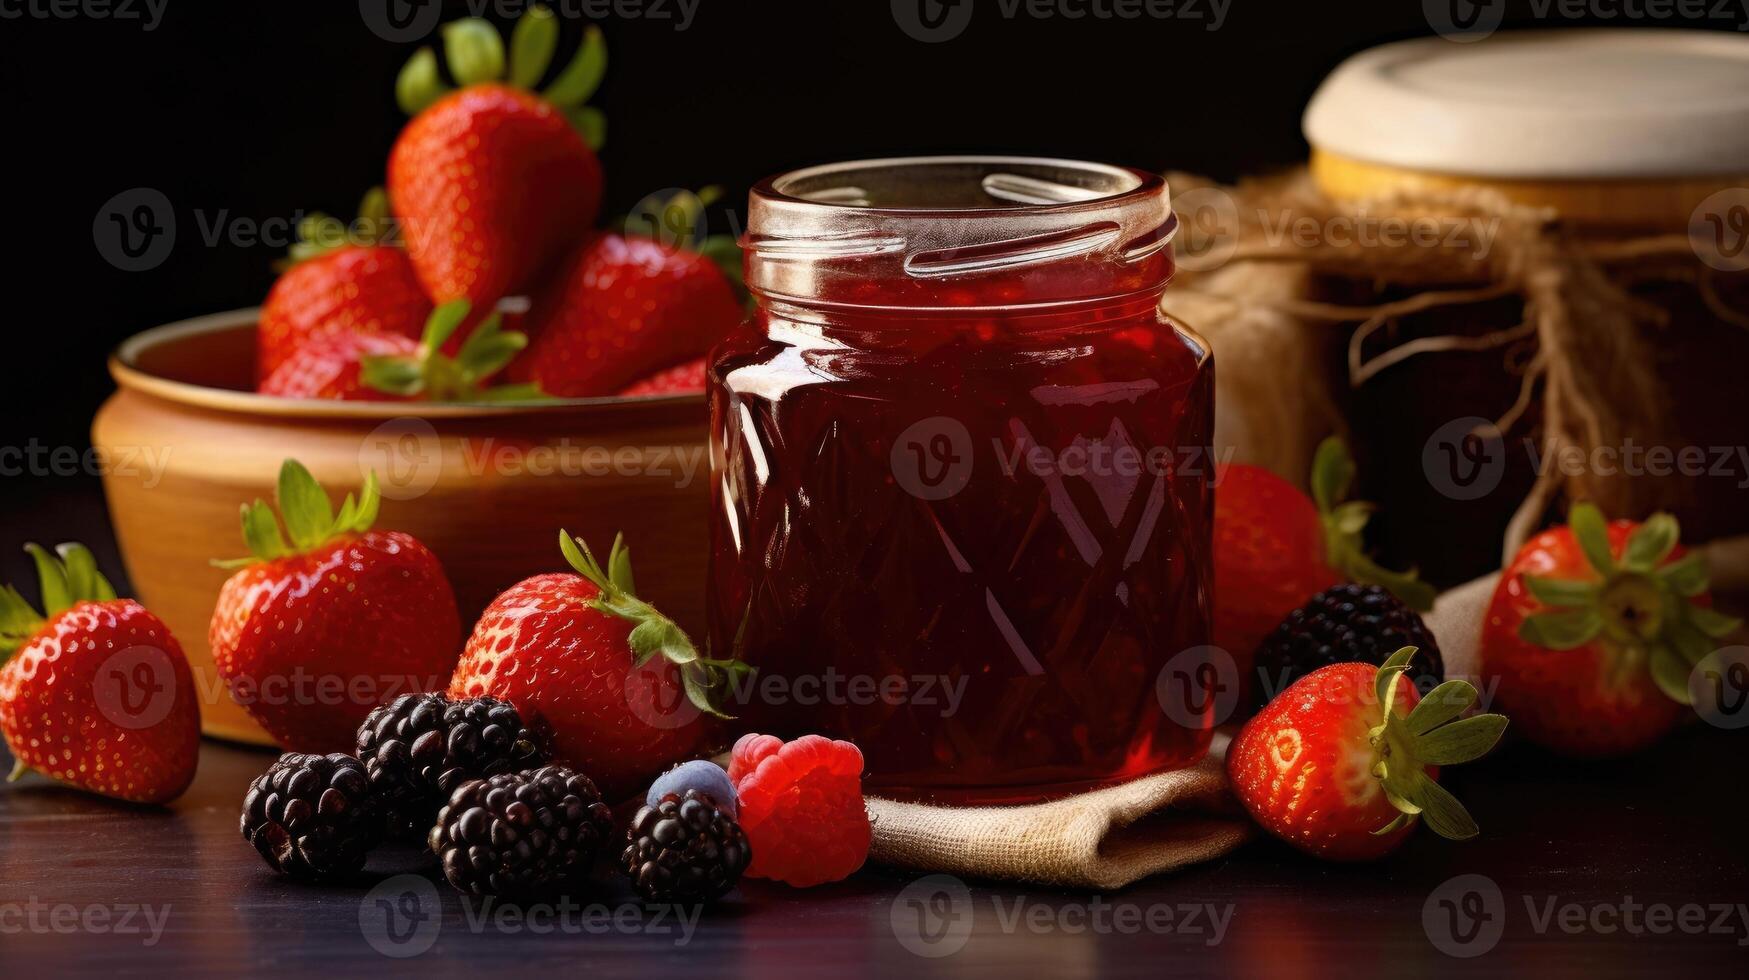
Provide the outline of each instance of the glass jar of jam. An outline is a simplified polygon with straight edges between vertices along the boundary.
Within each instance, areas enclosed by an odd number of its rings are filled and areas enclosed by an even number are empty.
[[[767,180],[753,190],[745,244],[747,280],[758,304],[747,328],[716,351],[711,370],[713,516],[708,628],[716,657],[732,651],[757,669],[729,697],[740,726],[787,737],[813,731],[855,741],[865,755],[870,791],[893,797],[965,803],[1025,802],[1191,764],[1206,751],[1213,708],[1205,690],[1179,703],[1161,695],[1167,662],[1209,642],[1211,572],[1213,369],[1207,344],[1157,311],[1172,269],[1174,217],[1160,176],[1121,168],[1055,160],[966,157],[877,160],[810,168]]]

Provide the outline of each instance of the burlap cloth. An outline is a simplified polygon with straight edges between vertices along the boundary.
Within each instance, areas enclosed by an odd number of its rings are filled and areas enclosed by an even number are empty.
[[[1223,765],[1230,732],[1217,732],[1206,759],[1192,768],[1149,776],[1120,785],[1041,804],[1009,807],[952,808],[871,798],[866,801],[874,829],[871,859],[886,864],[971,877],[1112,890],[1146,877],[1227,855],[1250,837],[1255,829],[1230,793]]]

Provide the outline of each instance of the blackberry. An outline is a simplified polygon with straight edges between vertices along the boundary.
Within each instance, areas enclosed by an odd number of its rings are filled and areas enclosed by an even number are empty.
[[[1419,648],[1406,675],[1423,695],[1443,679],[1443,662],[1436,640],[1418,613],[1381,586],[1342,584],[1324,591],[1288,615],[1256,651],[1255,664],[1259,683],[1254,686],[1256,704],[1265,703],[1299,678],[1328,664],[1361,661],[1378,666],[1404,645]]]
[[[721,896],[733,887],[751,860],[751,848],[741,827],[713,797],[693,788],[683,794],[668,793],[657,804],[643,806],[631,820],[621,862],[642,896],[650,902],[706,902]]]
[[[380,816],[375,812],[364,767],[353,757],[337,753],[329,755],[286,753],[250,785],[243,802],[240,823],[242,835],[276,871],[307,882],[346,878],[363,868],[367,851],[379,841]]]
[[[451,701],[440,693],[407,694],[373,710],[357,733],[357,755],[363,763],[385,823],[385,834],[396,839],[421,840],[430,832],[438,808],[465,781],[533,768],[545,762],[545,755],[511,703],[488,697]]]
[[[537,893],[587,875],[599,849],[613,831],[612,816],[591,779],[559,765],[526,772],[505,773],[461,784],[439,812],[427,842],[439,859],[447,880],[457,889],[477,895],[521,896]]]

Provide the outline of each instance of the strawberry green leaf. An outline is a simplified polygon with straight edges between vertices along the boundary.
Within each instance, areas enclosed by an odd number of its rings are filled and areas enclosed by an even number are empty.
[[[1558,612],[1536,614],[1525,619],[1519,627],[1518,635],[1527,642],[1552,650],[1568,650],[1582,646],[1596,637],[1603,628],[1603,620],[1595,608],[1585,608]]]
[[[623,536],[617,536],[610,554],[608,569],[609,578],[616,588],[629,594],[635,594],[636,590],[629,554],[629,548],[623,544]]]
[[[1665,560],[1675,548],[1679,540],[1680,534],[1678,520],[1666,513],[1658,513],[1649,518],[1631,533],[1627,540],[1623,551],[1622,566],[1630,571],[1649,573]]]
[[[56,550],[65,573],[69,592],[74,601],[91,598],[96,590],[96,579],[98,575],[94,559],[89,550],[80,545],[70,544],[59,545]]]
[[[397,76],[396,87],[396,102],[408,116],[415,116],[451,90],[442,81],[438,60],[434,51],[428,47],[422,47],[409,60]]]
[[[33,559],[40,583],[43,608],[46,615],[51,617],[71,607],[75,601],[63,566],[47,551],[35,543],[24,545],[26,551]]]
[[[1311,480],[1312,493],[1320,511],[1328,513],[1344,500],[1355,477],[1355,463],[1344,442],[1333,435],[1322,441],[1315,452]]]
[[[683,688],[690,702],[701,711],[717,717],[727,719],[733,717],[721,711],[715,702],[715,696],[722,688],[723,680],[713,676],[709,667],[705,665],[690,665],[682,671]]]
[[[1709,585],[1709,576],[1706,561],[1700,554],[1694,553],[1659,568],[1654,574],[1677,595],[1687,598],[1691,598],[1705,592]]]
[[[245,544],[256,559],[271,560],[291,553],[282,536],[279,524],[270,506],[258,498],[252,505],[242,505],[242,521]],[[248,563],[250,559],[244,559],[243,563]]]
[[[1382,836],[1393,832],[1413,822],[1417,818],[1409,813],[1400,811],[1388,824],[1371,832],[1372,836]],[[1393,806],[1397,801],[1393,800]]]
[[[1445,724],[1414,740],[1413,746],[1416,760],[1429,765],[1450,765],[1468,762],[1482,757],[1496,745],[1508,724],[1507,717],[1497,714],[1482,714]]]
[[[1461,715],[1477,700],[1477,691],[1472,685],[1462,680],[1453,679],[1445,681],[1432,689],[1416,704],[1405,720],[1405,727],[1414,735],[1424,735],[1441,725]]]
[[[1523,581],[1533,596],[1545,606],[1558,607],[1578,607],[1596,605],[1600,592],[1600,586],[1597,582],[1566,579],[1547,578],[1528,574],[1523,576]]]
[[[699,660],[699,654],[691,641],[679,627],[665,617],[654,617],[642,620],[630,633],[628,641],[634,655],[634,664],[641,665],[658,653],[674,663],[690,663]]]
[[[1438,834],[1452,840],[1467,840],[1475,837],[1480,830],[1462,804],[1421,769],[1416,768],[1410,780],[1410,790],[1403,795],[1420,808],[1423,821]]]
[[[336,529],[341,532],[364,533],[374,526],[380,510],[381,497],[380,486],[373,469],[367,473],[365,482],[360,492],[358,509],[356,519],[346,526]]]
[[[1569,528],[1593,569],[1606,576],[1614,572],[1616,566],[1610,547],[1606,520],[1601,511],[1593,503],[1581,502],[1572,506],[1569,515]]]
[[[1668,645],[1660,643],[1650,646],[1648,653],[1650,675],[1654,682],[1665,695],[1677,703],[1687,705],[1692,703],[1688,685],[1692,667],[1684,658]]]
[[[15,758],[13,766],[6,779],[6,782],[11,783],[18,781],[31,771],[30,767],[23,759]]]
[[[1721,613],[1709,607],[1691,604],[1687,606],[1687,619],[1694,627],[1707,636],[1714,639],[1723,639],[1737,630],[1742,624],[1742,620]]]
[[[281,514],[276,518],[273,508],[260,499],[240,507],[242,533],[251,557],[212,561],[213,566],[230,569],[310,551],[341,535],[368,531],[375,521],[380,503],[380,491],[374,472],[369,473],[357,500],[348,495],[337,518],[333,512],[326,494],[307,469],[295,460],[287,458],[281,466],[276,494]],[[289,546],[281,532],[280,519],[292,538]]]
[[[480,18],[469,17],[446,24],[442,29],[445,54],[452,76],[462,87],[502,79],[505,69],[505,55],[503,43],[497,30],[491,23]]]
[[[1385,706],[1387,716],[1394,701],[1394,687],[1397,680],[1404,672],[1418,648],[1411,646],[1405,646],[1392,654],[1379,668],[1375,677],[1375,693],[1381,705]]]
[[[1430,585],[1419,580],[1416,571],[1397,572],[1379,566],[1364,552],[1363,530],[1374,509],[1370,503],[1345,500],[1356,476],[1355,463],[1345,444],[1338,437],[1329,437],[1320,444],[1316,452],[1310,481],[1325,536],[1325,563],[1351,581],[1383,587],[1416,610],[1424,612],[1432,608],[1436,593]]]
[[[417,396],[424,388],[424,375],[421,365],[417,360],[401,357],[377,355],[365,355],[359,358],[360,380],[365,386],[383,393],[406,397]]]
[[[2,586],[0,590],[0,662],[4,662],[14,651],[34,634],[43,625],[44,619],[12,586]]]
[[[1713,651],[1715,645],[1709,637],[1698,629],[1693,623],[1685,619],[1681,619],[1670,624],[1667,630],[1668,642],[1689,665],[1696,665]]]
[[[444,303],[436,308],[428,319],[421,338],[421,345],[431,349],[442,348],[466,319],[471,311],[471,303],[466,299],[457,299]]]
[[[557,21],[551,10],[544,6],[536,4],[529,7],[519,19],[513,29],[510,48],[510,83],[518,87],[532,90],[544,75],[550,65],[559,37]]]
[[[329,500],[319,484],[306,468],[296,460],[286,459],[280,471],[277,489],[277,501],[281,516],[294,546],[301,551],[309,550],[328,538],[334,524],[334,516]]]
[[[586,32],[581,46],[573,59],[541,94],[546,100],[563,109],[572,109],[583,105],[596,91],[605,75],[607,64],[607,50],[601,31],[592,25]]]
[[[588,105],[572,109],[566,110],[566,116],[573,127],[592,150],[599,151],[604,147],[607,136],[607,120],[605,114],[599,109]]]
[[[1350,579],[1363,584],[1377,585],[1386,589],[1407,605],[1419,612],[1426,612],[1432,609],[1438,593],[1432,585],[1419,579],[1417,571],[1398,572],[1383,568],[1355,549],[1349,553],[1344,563],[1345,569]]]

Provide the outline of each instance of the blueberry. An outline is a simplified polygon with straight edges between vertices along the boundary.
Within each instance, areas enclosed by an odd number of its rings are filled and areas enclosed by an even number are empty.
[[[657,778],[646,793],[646,805],[654,806],[667,794],[682,794],[689,789],[695,789],[712,796],[731,817],[738,817],[738,806],[734,788],[724,769],[707,760],[694,760],[680,764]]]

